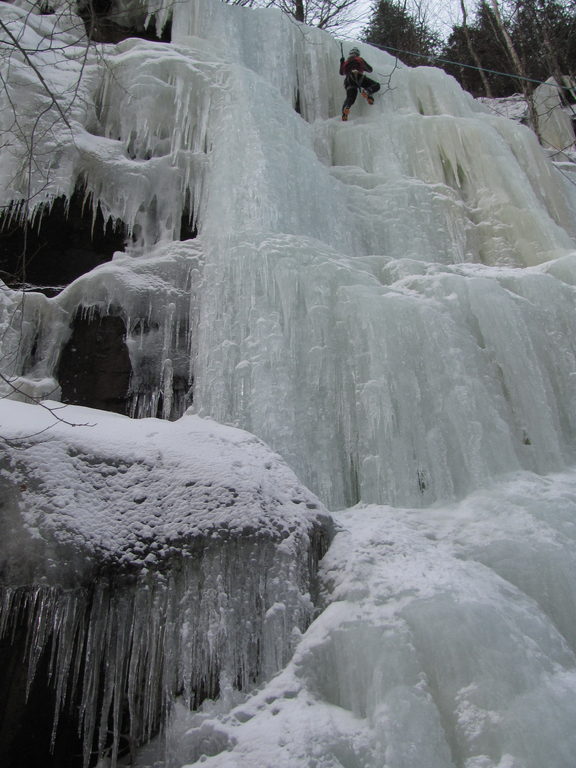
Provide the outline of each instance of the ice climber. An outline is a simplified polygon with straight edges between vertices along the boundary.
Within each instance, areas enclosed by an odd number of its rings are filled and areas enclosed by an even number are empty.
[[[380,88],[380,84],[367,77],[364,73],[373,71],[373,69],[360,55],[359,48],[352,48],[349,52],[347,60],[342,56],[340,60],[340,75],[345,76],[344,86],[346,90],[346,99],[343,105],[342,112],[342,120],[347,121],[350,109],[356,100],[359,89],[364,98],[372,105],[374,102],[373,94],[377,92]]]

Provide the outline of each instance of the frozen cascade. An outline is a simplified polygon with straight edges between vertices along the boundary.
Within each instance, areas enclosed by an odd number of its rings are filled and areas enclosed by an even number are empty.
[[[0,153],[0,205],[10,205],[15,222],[79,188],[94,211],[126,225],[127,249],[51,298],[1,287],[2,373],[19,388],[10,398],[59,397],[58,363],[76,315],[121,317],[132,370],[126,413],[176,421],[127,420],[83,411],[79,421],[97,424],[81,477],[98,479],[99,530],[85,529],[94,500],[75,479],[77,429],[56,424],[45,436],[31,437],[37,428],[7,434],[11,408],[29,426],[39,407],[2,401],[0,435],[29,436],[26,452],[8,446],[2,466],[16,516],[50,534],[29,543],[22,573],[16,567],[21,550],[4,546],[6,604],[38,617],[36,648],[58,633],[51,666],[60,691],[82,674],[77,635],[115,660],[104,677],[94,680],[116,718],[125,679],[130,707],[139,711],[131,738],[141,744],[169,711],[169,758],[153,744],[135,757],[136,765],[291,768],[573,768],[576,745],[576,592],[574,588],[576,356],[576,193],[569,174],[561,174],[527,128],[491,114],[436,68],[406,68],[381,51],[359,44],[384,87],[374,107],[358,102],[347,125],[338,120],[343,91],[338,73],[339,43],[326,33],[297,25],[275,10],[247,9],[209,0],[117,3],[127,19],[173,19],[170,45],[134,39],[87,48],[75,15],[36,15],[22,3],[0,5],[0,15],[28,46],[67,113],[67,123],[56,119],[38,80],[14,53],[7,88],[24,102],[21,130]],[[181,416],[191,404],[202,425],[234,424],[266,441],[334,512],[339,531],[321,566],[324,610],[297,643],[292,628],[304,629],[313,614],[308,595],[309,513],[290,496],[277,509],[281,521],[297,507],[305,516],[285,540],[276,530],[265,546],[252,538],[265,521],[246,525],[245,508],[228,521],[237,533],[234,546],[216,536],[202,559],[182,557],[198,528],[173,539],[160,529],[191,501],[179,480],[163,502],[140,501],[140,449],[150,447],[153,465],[193,416]],[[136,574],[119,592],[78,579],[109,560]],[[174,703],[176,688],[188,699],[219,676],[221,699],[191,715]],[[58,434],[64,482],[47,476],[53,434]],[[26,135],[36,122],[37,162],[26,175]],[[83,692],[87,733],[103,733],[87,691]],[[254,638],[265,638],[264,666],[254,675]],[[245,701],[236,691],[268,678],[284,669]],[[113,545],[107,547],[110,520],[124,520]],[[243,594],[264,596],[262,607],[242,604]],[[222,472],[229,473],[247,449],[244,443]],[[223,490],[207,518],[226,509]],[[10,105],[3,102],[0,121],[9,130]],[[126,481],[115,483],[117,466],[128,466]],[[107,440],[124,429],[132,444]],[[180,242],[183,221],[197,236]],[[106,474],[96,460],[107,445]],[[167,488],[173,479],[174,465],[161,475]],[[166,438],[162,447],[149,434],[159,429]],[[26,454],[34,466],[11,463]],[[144,676],[151,687],[141,707]],[[147,573],[141,555],[155,561]]]
[[[546,266],[529,271],[447,266],[400,261],[383,264],[371,259],[346,260],[316,243],[269,237],[237,247],[222,265],[212,259],[206,293],[214,296],[203,333],[209,338],[207,349],[200,347],[199,402],[222,422],[235,413],[251,432],[265,435],[319,494],[337,505],[357,500],[420,504],[461,494],[504,469],[527,468],[542,472],[560,466],[574,439],[574,288],[555,280]],[[231,300],[220,293],[241,280],[250,281],[251,304],[240,303],[233,312],[219,312]],[[312,446],[313,464],[307,467],[308,445]],[[275,419],[281,414],[283,429],[277,432]],[[572,255],[566,257],[571,271],[576,263]],[[558,323],[573,330],[558,334]],[[331,441],[335,426],[342,440]],[[237,377],[244,379],[241,387],[233,386]]]
[[[546,292],[569,308],[573,290],[563,277],[552,286],[554,259],[563,258],[563,272],[573,269],[574,197],[572,184],[556,172],[528,129],[490,114],[437,69],[403,67],[381,51],[368,51],[379,77],[390,84],[372,111],[358,104],[352,132],[330,116],[338,113],[343,88],[337,74],[339,46],[329,35],[293,24],[280,13],[199,2],[175,4],[172,45],[130,39],[87,55],[87,77],[79,83],[83,98],[74,104],[73,145],[67,127],[46,134],[46,143],[59,146],[58,173],[32,175],[39,200],[83,185],[88,200],[125,224],[131,237],[126,254],[86,275],[59,296],[5,315],[26,325],[29,342],[17,345],[4,372],[15,378],[22,393],[58,397],[56,363],[69,334],[65,317],[97,311],[123,317],[132,369],[128,414],[176,418],[193,402],[197,412],[253,431],[282,453],[307,484],[334,508],[361,500],[422,505],[476,488],[496,472],[522,468],[546,472],[572,451],[574,338],[569,311],[559,332]],[[199,228],[196,240],[175,243],[183,216]],[[535,412],[525,370],[537,371],[539,409]],[[36,35],[45,18],[26,17]],[[524,300],[524,283],[543,284]],[[25,196],[11,185],[5,187],[9,200]],[[4,12],[17,23],[17,7]],[[303,119],[293,109],[297,93]]]

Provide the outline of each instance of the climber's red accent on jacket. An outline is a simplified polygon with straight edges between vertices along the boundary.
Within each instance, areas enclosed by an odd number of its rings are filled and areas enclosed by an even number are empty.
[[[361,57],[351,57],[340,63],[340,75],[344,75],[348,76],[352,70],[357,70],[361,72],[372,72],[373,68]]]

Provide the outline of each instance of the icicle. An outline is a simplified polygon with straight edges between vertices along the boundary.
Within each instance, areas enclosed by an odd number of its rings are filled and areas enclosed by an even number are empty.
[[[87,768],[95,738],[101,754],[109,750],[112,768],[116,765],[124,717],[123,702],[126,696],[129,709],[130,743],[135,747],[156,735],[178,695],[192,707],[204,692],[215,695],[214,681],[225,674],[244,690],[278,671],[291,653],[293,627],[304,628],[311,620],[312,608],[306,594],[307,571],[306,540],[297,541],[297,557],[290,544],[284,551],[267,540],[246,539],[233,543],[210,544],[199,557],[186,559],[166,575],[140,576],[133,585],[120,579],[100,580],[88,589],[63,590],[59,587],[2,588],[1,637],[10,636],[18,621],[25,620],[30,628],[26,648],[28,671],[28,691],[36,676],[39,661],[50,648],[48,682],[56,695],[52,739],[53,744],[62,712],[79,696],[80,727],[84,746],[84,764]],[[111,744],[107,733],[114,733]]]

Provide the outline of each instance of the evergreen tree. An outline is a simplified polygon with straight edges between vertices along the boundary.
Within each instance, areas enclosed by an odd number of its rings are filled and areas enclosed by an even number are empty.
[[[405,2],[394,0],[379,0],[372,10],[372,16],[361,37],[367,42],[386,50],[391,48],[402,52],[397,55],[404,63],[414,66],[427,64],[427,57],[434,57],[439,47],[439,36],[431,30],[424,19],[409,11]],[[389,50],[395,55],[396,50]]]
[[[574,9],[557,0],[524,0],[517,3],[511,26],[511,34],[525,66],[531,77],[544,80],[551,76],[565,75],[576,71],[576,17]]]
[[[511,66],[509,57],[492,10],[485,2],[481,2],[477,7],[472,24],[466,27],[462,25],[454,26],[451,33],[440,54],[440,66],[447,72],[455,77],[463,87],[475,96],[484,96],[499,97],[509,95],[518,91],[518,83],[507,77],[502,77],[489,71],[484,71],[484,77],[490,90],[489,94],[478,67],[505,73],[511,72]],[[450,65],[445,61],[456,62]]]
[[[440,55],[441,59],[457,62],[464,66],[439,62],[443,69],[458,79],[462,86],[475,95],[505,96],[533,89],[534,85],[513,76],[545,81],[550,76],[570,75],[576,73],[576,3],[559,0],[509,0],[506,4],[483,1],[477,6],[472,25],[455,25]],[[479,64],[486,69],[507,73],[513,77],[502,77],[489,72],[482,73],[475,69]],[[501,12],[496,17],[494,6]],[[487,95],[487,84],[490,91]]]

